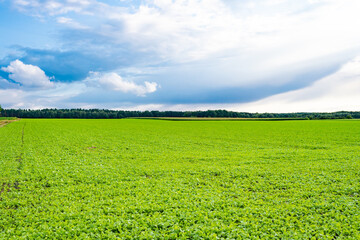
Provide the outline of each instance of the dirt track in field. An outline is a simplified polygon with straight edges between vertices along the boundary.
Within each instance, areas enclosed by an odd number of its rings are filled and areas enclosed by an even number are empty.
[[[5,126],[6,125],[16,121],[20,121],[18,120],[0,120],[0,128]]]

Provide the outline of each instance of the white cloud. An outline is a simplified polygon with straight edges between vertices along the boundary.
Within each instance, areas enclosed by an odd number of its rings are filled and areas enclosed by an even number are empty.
[[[44,14],[54,15],[65,14],[72,12],[79,13],[86,13],[86,9],[97,1],[89,0],[65,0],[61,1],[51,0],[14,0],[14,4],[19,10],[30,13],[31,15],[40,16]]]
[[[47,76],[46,76],[45,72],[38,67],[30,64],[25,64],[19,60],[15,60],[10,63],[8,67],[2,67],[1,70],[10,73],[9,76],[10,79],[22,85],[23,87],[28,88],[49,88],[53,86],[53,82],[51,82],[49,77]]]
[[[13,106],[20,102],[22,102],[21,101],[23,97],[23,91],[19,89],[0,89],[0,101],[2,106],[4,107]]]
[[[62,24],[74,29],[88,29],[88,27],[83,25],[78,22],[73,20],[72,18],[62,17],[58,17],[57,20],[58,23]]]
[[[82,81],[78,82],[66,83],[59,83],[61,82],[54,83],[53,87],[48,89],[39,88],[35,89],[31,88],[32,89],[26,88],[0,89],[0,102],[4,107],[9,108],[37,109],[46,108],[54,108],[67,107],[66,103],[69,99],[87,91],[88,89],[87,85]]]
[[[94,72],[90,74],[92,75],[84,82],[87,82],[89,86],[99,85],[101,87],[108,90],[119,91],[125,93],[130,93],[134,94],[138,96],[144,96],[149,93],[152,93],[156,91],[158,87],[158,84],[154,82],[144,82],[144,85],[139,85],[131,81],[124,80],[121,76],[116,73],[110,73],[102,74],[95,72],[94,74]]]
[[[252,103],[228,106],[232,109],[238,111],[275,112],[306,112],[310,111],[315,112],[327,112],[345,110],[359,111],[360,105],[360,58],[356,58],[343,66],[339,71],[324,78],[305,88],[280,94],[269,97]]]
[[[116,29],[118,25],[112,26],[111,30],[116,34],[117,40],[125,40],[120,34],[125,34],[126,40],[142,51],[155,51],[162,60],[181,61],[179,62],[198,60],[220,51],[237,47],[240,39],[245,37],[246,33],[242,31],[243,25],[241,20],[232,14],[229,8],[220,0],[194,0],[186,1],[154,0],[148,5],[142,5],[133,13],[130,12],[113,16],[114,20],[119,20],[119,24],[123,25],[123,29]]]

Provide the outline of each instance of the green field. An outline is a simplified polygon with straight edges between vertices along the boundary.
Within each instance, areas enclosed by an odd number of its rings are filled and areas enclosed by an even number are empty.
[[[0,127],[0,239],[224,239],[360,239],[360,121],[350,120],[306,121],[194,121],[126,120],[23,120]]]

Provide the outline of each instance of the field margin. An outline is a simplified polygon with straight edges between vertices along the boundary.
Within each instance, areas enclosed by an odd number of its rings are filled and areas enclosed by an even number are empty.
[[[1,128],[13,122],[18,121],[21,119],[15,118],[10,118],[0,117],[0,128]]]

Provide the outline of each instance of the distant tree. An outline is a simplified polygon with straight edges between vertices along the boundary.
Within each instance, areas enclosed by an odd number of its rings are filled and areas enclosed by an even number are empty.
[[[7,117],[30,118],[73,118],[94,119],[99,118],[106,119],[134,117],[198,117],[202,118],[207,117],[236,118],[292,118],[307,119],[305,118],[314,119],[343,119],[347,118],[360,119],[360,112],[344,112],[346,111],[329,113],[308,113],[304,112],[296,113],[258,113],[234,112],[223,110],[193,111],[182,112],[176,111],[163,111],[165,112],[155,111],[119,111],[103,109],[43,109],[39,110],[21,109],[4,109],[0,107],[0,116]]]

